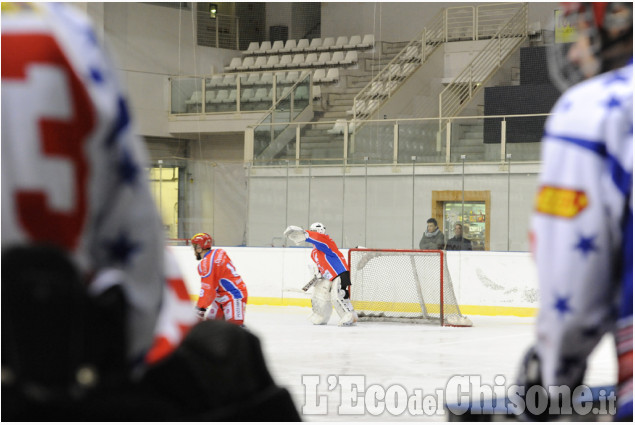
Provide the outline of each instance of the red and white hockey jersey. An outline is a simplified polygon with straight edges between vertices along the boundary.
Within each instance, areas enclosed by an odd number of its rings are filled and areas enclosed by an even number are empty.
[[[201,288],[197,305],[200,308],[208,308],[214,301],[217,297],[222,297],[226,296],[235,300],[242,299],[246,300],[248,294],[246,286],[243,280],[236,270],[231,260],[227,254],[223,249],[217,248],[207,252],[198,265],[198,271],[201,278]]]
[[[76,265],[86,277],[111,269],[123,273],[130,307],[128,326],[129,341],[128,358],[132,361],[154,362],[165,356],[179,344],[185,333],[196,321],[183,281],[174,263],[165,252],[161,223],[149,189],[144,168],[148,162],[142,143],[135,135],[127,103],[117,80],[117,72],[104,52],[89,22],[71,6],[60,3],[16,4],[2,3],[2,248],[33,242],[49,242],[70,252]]]
[[[333,240],[327,235],[312,231],[305,231],[306,241],[313,244],[315,248],[311,251],[311,257],[317,266],[320,272],[324,278],[331,280],[335,279],[338,275],[348,270],[348,266],[345,257],[339,250]]]

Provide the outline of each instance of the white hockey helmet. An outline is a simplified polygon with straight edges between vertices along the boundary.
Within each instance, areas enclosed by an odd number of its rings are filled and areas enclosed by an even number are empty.
[[[309,230],[317,232],[321,234],[326,234],[326,230],[325,226],[321,223],[320,222],[316,222],[312,224],[311,223]]]

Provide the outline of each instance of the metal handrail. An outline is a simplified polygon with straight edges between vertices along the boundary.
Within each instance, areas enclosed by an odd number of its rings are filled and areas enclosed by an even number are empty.
[[[455,116],[475,93],[500,66],[511,52],[527,38],[527,13],[528,7],[527,3],[522,3],[520,8],[516,13],[496,34],[462,71],[448,85],[439,95],[439,116],[450,117]]]
[[[255,124],[253,124],[253,128],[259,126],[268,116],[276,111],[277,107],[282,101],[286,99],[290,96],[294,94],[295,90],[299,84],[304,83],[307,76],[308,71],[304,71],[300,75],[298,79],[290,88],[289,92],[284,96],[280,97],[280,99],[277,99],[269,110],[265,111],[264,117],[259,121]],[[276,93],[277,85],[277,80],[274,75],[274,93]],[[310,71],[308,75],[309,79],[309,89],[311,89],[312,87],[311,76]],[[309,94],[312,91],[309,90]]]
[[[476,40],[500,34],[518,14],[518,12],[510,18],[510,11],[518,10],[518,3],[493,3],[475,7],[471,6],[462,6],[446,8],[438,12],[432,20],[430,25],[404,47],[355,97],[353,101],[353,120],[367,121],[366,117],[369,117],[386,102],[405,80],[422,66],[437,47],[442,43],[447,41],[461,38],[450,34],[462,30],[461,35],[466,38]],[[373,91],[373,87],[377,87],[379,83],[394,81],[392,73],[393,65],[401,64],[407,62],[414,63],[399,78],[396,83],[389,86],[387,91],[378,96]],[[359,109],[360,101],[377,99],[381,98],[361,113]],[[412,47],[421,45],[421,49],[412,62]],[[465,15],[459,12],[468,10],[471,16],[467,20]],[[492,26],[498,30],[493,33],[485,30]],[[521,8],[526,10],[527,6],[525,2]]]
[[[443,20],[444,10],[440,10],[431,21],[430,27],[424,27],[422,31],[405,46],[382,70],[354,97],[353,108],[353,118],[357,121],[358,111],[357,105],[359,100],[363,100],[366,96],[373,96],[369,93],[375,82],[384,82],[393,76],[390,74],[391,66],[397,64],[401,65],[411,51],[413,47],[421,43],[420,57],[416,57],[419,61],[419,65],[412,68],[411,73],[424,63],[431,54],[443,41],[442,39],[435,41],[435,38],[431,36],[439,26],[442,34],[444,24]],[[386,95],[389,97],[396,87],[393,87]]]

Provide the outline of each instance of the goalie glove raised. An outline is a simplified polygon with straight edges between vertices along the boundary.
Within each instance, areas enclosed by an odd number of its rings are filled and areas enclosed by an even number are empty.
[[[301,227],[292,225],[287,227],[287,228],[284,232],[284,236],[292,241],[297,245],[305,241],[306,237],[305,231]]]

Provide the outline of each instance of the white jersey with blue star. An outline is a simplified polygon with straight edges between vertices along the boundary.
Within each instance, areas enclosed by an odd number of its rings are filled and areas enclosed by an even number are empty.
[[[541,360],[543,385],[581,384],[587,358],[605,332],[615,329],[616,313],[621,308],[622,324],[632,325],[632,224],[633,118],[632,61],[628,66],[596,77],[573,87],[560,98],[546,124],[542,149],[543,167],[532,225],[532,244],[539,275],[541,303],[537,326],[538,337],[537,348]],[[607,384],[615,378],[607,375]]]
[[[31,4],[2,4],[2,248],[40,242],[53,244],[69,252],[80,270],[86,277],[108,270],[121,271],[129,305],[128,354],[131,362],[159,360],[181,341],[184,330],[196,322],[189,298],[177,269],[165,255],[161,223],[149,189],[144,169],[148,160],[141,140],[135,135],[125,99],[117,79],[116,70],[104,52],[88,20],[71,6],[59,3]],[[91,289],[98,291],[94,280]]]

